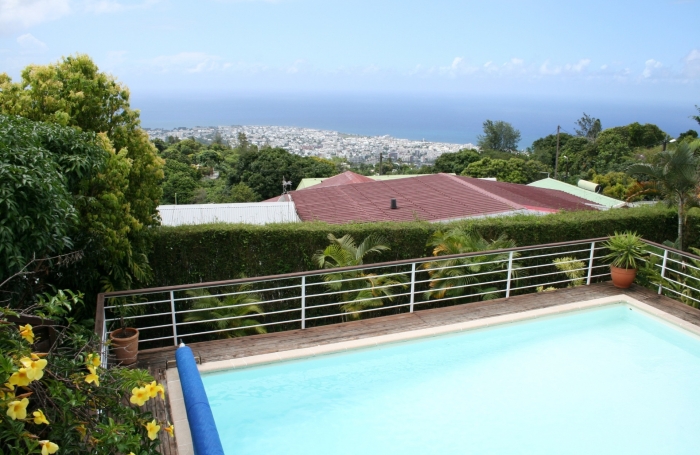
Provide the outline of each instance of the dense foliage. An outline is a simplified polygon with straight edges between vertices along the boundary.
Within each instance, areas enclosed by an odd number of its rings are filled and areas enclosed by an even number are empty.
[[[155,455],[160,442],[158,435],[172,434],[173,428],[168,422],[158,422],[142,407],[150,399],[164,399],[164,389],[144,370],[117,367],[103,368],[100,345],[94,334],[67,317],[73,306],[81,304],[80,295],[61,291],[54,295],[44,295],[36,305],[26,309],[22,316],[32,313],[50,320],[53,339],[43,339],[31,324],[19,325],[11,320],[19,315],[8,308],[0,308],[0,384],[0,413],[0,452],[17,454],[71,454],[88,453],[98,455],[126,454]],[[44,352],[36,351],[40,344],[49,349]]]
[[[54,155],[56,170],[67,175],[65,191],[72,194],[74,210],[78,213],[78,223],[69,235],[74,248],[83,250],[86,258],[78,265],[54,278],[60,285],[87,292],[92,302],[95,291],[129,288],[135,280],[145,282],[149,278],[150,268],[147,262],[147,252],[150,247],[146,227],[158,224],[156,208],[161,195],[162,162],[147,135],[140,127],[139,112],[130,108],[128,90],[111,76],[100,71],[91,59],[83,54],[64,58],[57,63],[43,66],[31,65],[22,71],[20,81],[15,83],[5,74],[0,74],[0,113],[55,125],[53,130],[39,124],[26,124],[14,135],[24,135],[20,141],[8,143],[9,151],[42,141],[31,137],[63,138],[56,144],[43,142],[43,147]],[[65,159],[56,161],[59,156],[77,156],[88,152],[93,156],[102,155],[88,171],[79,173],[72,167],[78,163]],[[68,129],[89,133],[93,136],[72,136]],[[24,256],[46,253],[33,248],[23,252]]]
[[[337,239],[349,233],[353,238],[363,239],[373,234],[383,236],[391,250],[383,252],[382,257],[371,257],[372,261],[386,261],[430,256],[431,252],[425,245],[435,230],[470,224],[485,238],[494,239],[504,234],[521,246],[612,235],[615,231],[635,230],[646,239],[660,242],[676,238],[677,218],[674,210],[659,206],[596,212],[578,212],[562,213],[545,216],[523,216],[491,218],[453,223],[448,226],[423,222],[399,223],[367,223],[340,225],[319,223],[277,224],[264,226],[223,224],[193,226],[161,227],[154,234],[154,250],[150,258],[154,268],[154,285],[169,285],[229,279],[240,276],[261,276],[317,269],[318,265],[312,260],[312,253],[324,249],[328,246],[328,233],[332,233]],[[687,233],[688,245],[698,245],[698,229],[694,227]],[[695,215],[689,215],[688,226],[695,226]]]

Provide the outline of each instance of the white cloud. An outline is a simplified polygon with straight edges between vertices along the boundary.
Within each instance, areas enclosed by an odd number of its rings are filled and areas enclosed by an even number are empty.
[[[560,66],[550,66],[549,60],[545,61],[539,68],[539,73],[542,75],[557,75],[564,74],[569,75],[582,73],[590,64],[591,60],[589,59],[581,59],[577,62],[572,64],[570,63]]]
[[[23,52],[31,53],[40,52],[47,50],[48,46],[43,42],[38,39],[31,34],[27,33],[20,36],[16,40],[22,49]]]
[[[663,64],[653,59],[650,59],[645,62],[645,68],[642,73],[642,77],[647,79],[658,76],[663,70]]]
[[[700,79],[700,49],[694,49],[683,59],[684,65],[682,72],[683,76],[688,79]]]
[[[159,56],[147,62],[149,66],[157,71],[164,72],[176,72],[199,73],[223,69],[232,65],[223,62],[221,57],[200,52],[182,52],[174,55],[164,56]]]
[[[116,0],[84,0],[84,10],[97,14],[115,13],[148,8],[160,2],[160,0],[121,1],[120,1]]]
[[[0,0],[0,33],[5,32],[10,32],[60,18],[71,11],[69,0]]]

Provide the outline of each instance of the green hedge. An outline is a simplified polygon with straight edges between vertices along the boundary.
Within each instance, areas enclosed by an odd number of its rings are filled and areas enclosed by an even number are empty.
[[[674,209],[659,206],[628,209],[618,209],[601,212],[574,212],[540,216],[495,217],[444,224],[421,222],[397,223],[364,223],[340,225],[321,223],[280,224],[263,226],[224,224],[170,227],[161,227],[154,230],[154,249],[149,258],[155,274],[151,287],[230,279],[245,276],[262,276],[316,269],[311,260],[312,254],[328,245],[327,234],[332,233],[339,237],[349,232],[358,242],[371,233],[382,234],[388,241],[391,251],[369,258],[376,262],[429,256],[430,252],[425,245],[430,235],[436,230],[462,224],[473,224],[486,238],[492,238],[503,232],[522,246],[607,236],[617,231],[632,230],[638,232],[646,239],[659,242],[676,239],[677,219]],[[689,219],[687,245],[698,245],[697,224],[700,217],[693,214]]]

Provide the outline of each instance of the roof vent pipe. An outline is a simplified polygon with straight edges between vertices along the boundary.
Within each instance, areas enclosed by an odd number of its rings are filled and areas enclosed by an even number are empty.
[[[391,199],[391,203],[390,208],[393,209],[397,209],[397,203],[396,199]]]
[[[583,180],[579,180],[577,186],[583,189],[597,193],[601,193],[602,191],[602,186],[596,183],[588,181]]]

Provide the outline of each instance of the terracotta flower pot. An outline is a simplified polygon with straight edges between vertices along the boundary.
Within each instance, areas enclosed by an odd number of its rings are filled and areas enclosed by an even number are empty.
[[[619,267],[610,266],[613,285],[618,288],[626,289],[630,287],[636,276],[637,270],[633,269],[617,268]]]
[[[112,343],[112,350],[114,351],[118,364],[125,365],[130,365],[136,362],[138,354],[138,345],[139,331],[134,328],[125,328],[124,330],[118,329],[110,332],[109,337]]]

